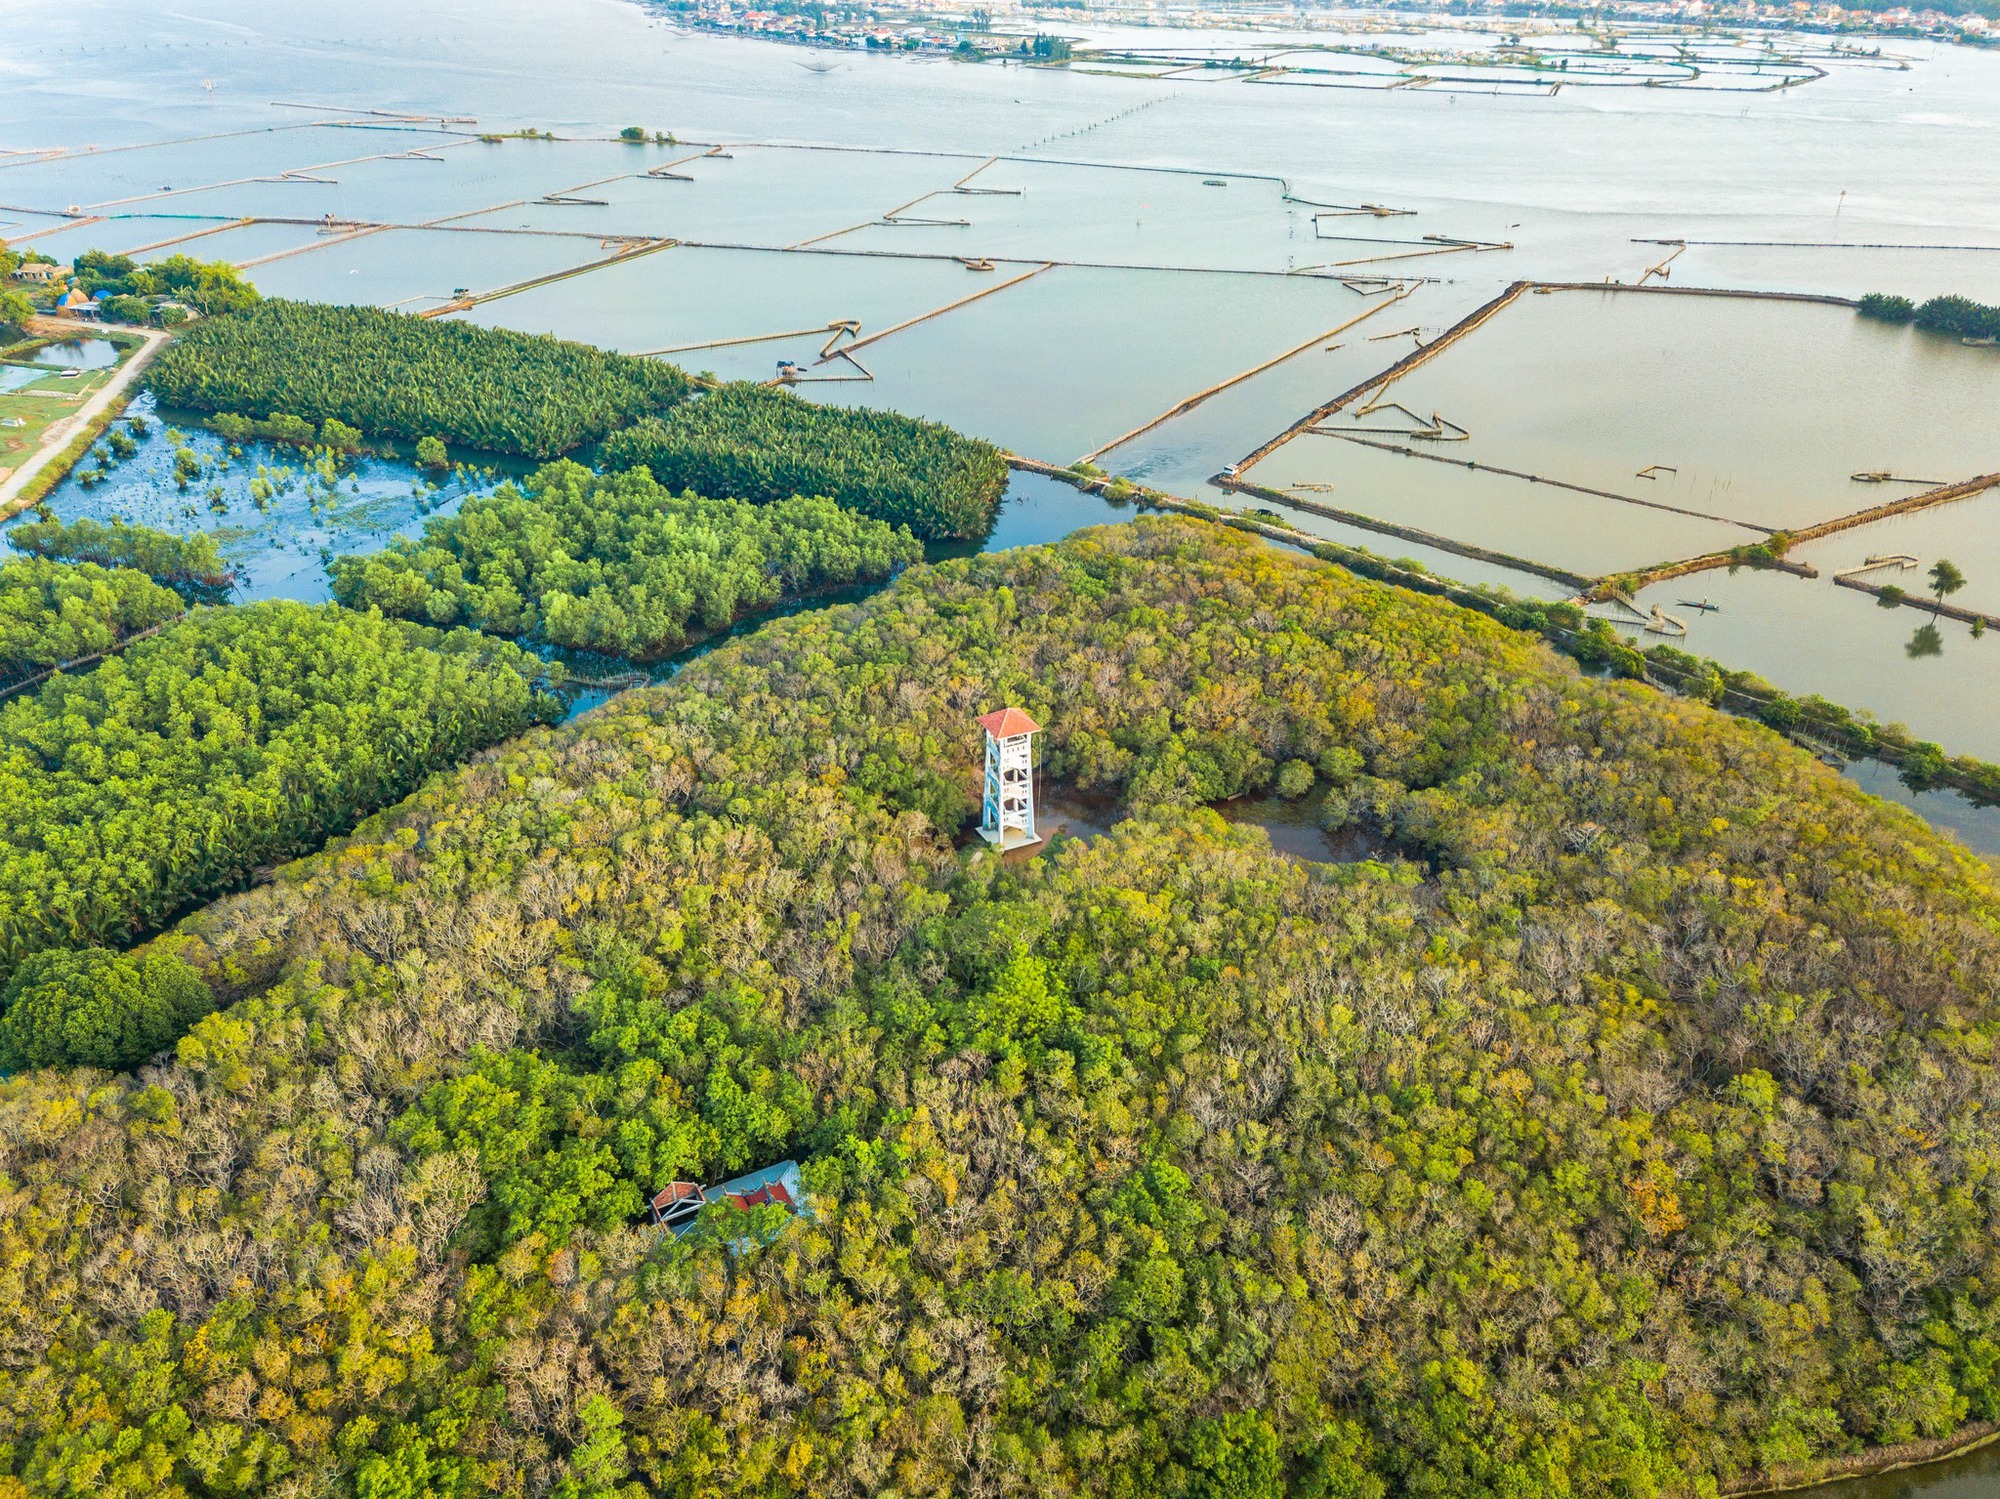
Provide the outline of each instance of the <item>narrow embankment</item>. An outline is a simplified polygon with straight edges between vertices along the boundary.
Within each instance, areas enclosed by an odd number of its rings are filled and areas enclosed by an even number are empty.
[[[104,330],[141,337],[142,347],[130,354],[111,379],[73,414],[52,424],[44,433],[39,447],[0,486],[0,520],[12,515],[32,503],[29,486],[41,472],[68,452],[71,463],[123,407],[143,370],[169,337],[163,331],[118,325],[95,328],[80,324],[75,331],[80,337]]]

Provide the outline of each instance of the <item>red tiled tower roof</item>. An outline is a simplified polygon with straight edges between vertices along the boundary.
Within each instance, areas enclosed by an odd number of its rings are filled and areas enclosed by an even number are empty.
[[[1004,739],[1040,731],[1040,727],[1028,714],[1016,707],[1009,707],[987,714],[977,720],[978,725],[995,738]]]

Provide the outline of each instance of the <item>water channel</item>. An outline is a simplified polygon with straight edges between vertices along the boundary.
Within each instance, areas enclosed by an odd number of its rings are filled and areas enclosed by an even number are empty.
[[[1246,42],[1182,24],[1071,27],[1077,43],[1130,50],[1135,61],[1067,71],[835,53],[695,32],[624,0],[500,0],[470,18],[432,7],[305,0],[277,23],[247,0],[205,0],[195,15],[149,18],[87,0],[17,19],[3,55],[0,236],[66,258],[89,248],[230,258],[271,294],[432,310],[470,294],[472,319],[665,356],[733,378],[767,378],[784,359],[807,366],[803,395],[928,414],[1053,462],[1082,457],[1172,492],[1225,501],[1207,482],[1329,399],[1439,336],[1515,279],[1853,295],[1868,289],[2000,297],[2000,154],[1953,149],[2000,129],[2000,55],[1909,40],[1868,58],[1801,35],[1782,42],[1825,75],[1777,92],[1745,92],[1765,64],[1723,35],[1702,44],[1715,91],[1585,86],[1525,92],[1478,25],[1387,31],[1378,21],[1257,34],[1282,77],[1203,68]],[[1999,471],[2000,355],[1862,323],[1836,306],[1571,293],[1523,301],[1386,392],[1402,408],[1334,422],[1377,432],[1296,438],[1252,474],[1295,501],[1299,528],[1542,598],[1564,587],[1505,558],[1590,576],[1750,541],[1870,502],[1850,472],[1917,480]],[[1687,648],[1898,722],[1957,751],[2000,757],[2000,653],[1926,621],[1830,585],[1830,573],[1883,550],[1958,561],[1972,607],[2000,607],[2000,492],[1811,543],[1818,584],[1748,571],[1659,586],[1641,604],[1719,603],[1690,621]],[[217,512],[252,585],[310,593],[319,551],[374,543],[455,502],[364,461],[315,507]],[[1638,78],[1673,50],[1636,34],[1612,61],[1544,27],[1536,55]],[[152,490],[58,491],[59,513],[117,506],[157,519],[188,504]],[[1448,86],[1388,89],[1399,47],[1471,72]],[[1464,444],[1431,444],[1398,431],[1408,412],[1470,430]],[[612,138],[632,122],[674,138],[634,146]],[[1355,78],[1326,44],[1365,44]]]
[[[1579,87],[1535,95],[1488,68],[1494,89],[1331,87],[1329,40],[1484,56],[1491,33],[1312,29],[1260,36],[1291,86],[1257,86],[1237,71],[1118,64],[1100,73],[839,54],[689,32],[621,0],[498,0],[479,17],[377,1],[289,6],[281,26],[246,0],[208,0],[194,17],[133,17],[88,0],[18,19],[6,47],[0,154],[0,236],[65,257],[89,248],[230,258],[270,293],[430,310],[469,292],[475,319],[665,356],[730,377],[767,378],[784,358],[810,367],[804,395],[928,414],[1054,462],[1083,456],[1170,491],[1221,501],[1208,480],[1332,397],[1435,338],[1514,279],[1616,281],[1850,295],[1869,289],[2000,297],[2000,154],[1951,148],[2000,129],[2000,55],[1907,41],[1874,60],[1788,37],[1826,76],[1780,93]],[[1591,575],[1739,542],[1854,507],[1848,471],[1927,479],[2000,469],[1988,410],[2000,409],[2000,356],[1862,325],[1838,307],[1568,295],[1524,303],[1403,382],[1401,405],[1472,429],[1469,470],[1317,435],[1281,447],[1255,476],[1297,499],[1300,528],[1541,597],[1562,586],[1452,544]],[[1957,751],[2000,756],[2000,655],[1945,633],[1941,653],[1908,650],[1923,620],[1877,611],[1865,596],[1744,573],[1699,581],[1723,607],[1692,622],[1689,648],[1909,726]],[[1881,549],[1953,557],[1970,577],[1965,599],[2000,598],[2000,494],[1813,543],[1823,575]],[[298,575],[309,551],[412,523],[364,464],[369,516],[297,526],[230,514],[246,569],[270,580]],[[1077,26],[1076,40],[1196,64],[1245,41],[1183,26]],[[1654,502],[1638,506],[1506,477],[1503,468]],[[635,121],[676,139],[632,146],[610,138]],[[1371,530],[1354,516],[1444,538],[1444,547]],[[1666,53],[1635,37],[1627,71]],[[1672,610],[1691,584],[1644,596]],[[1542,55],[1579,48],[1549,33]]]
[[[1853,296],[1873,290],[2000,299],[2000,54],[1898,40],[1887,63],[1841,62],[1796,89],[1565,88],[1470,59],[1457,85],[1391,89],[1393,65],[1329,66],[1324,29],[1254,39],[1289,71],[1270,83],[1226,67],[1161,77],[1157,62],[1070,71],[837,53],[690,32],[626,0],[490,0],[469,9],[385,0],[204,0],[169,12],[80,0],[10,14],[0,70],[0,237],[67,259],[89,248],[232,259],[269,293],[433,310],[464,291],[486,296],[466,315],[750,377],[820,358],[833,322],[851,318],[869,342],[804,393],[931,414],[1058,463],[1109,446],[1105,467],[1216,502],[1207,481],[1331,398],[1433,339],[1516,279],[1639,282]],[[1556,466],[1591,489],[1644,484],[1675,511],[1556,495],[1322,436],[1288,445],[1270,475],[1318,508],[1291,516],[1301,529],[1537,597],[1565,591],[1545,578],[1351,524],[1329,508],[1583,571],[1634,565],[1731,537],[1742,520],[1777,526],[1838,512],[1844,470],[1943,461],[1956,472],[1999,470],[2000,354],[1924,346],[1820,307],[1806,313],[1663,298],[1613,322],[1554,299],[1430,365],[1406,404],[1466,425],[1493,467]],[[1975,607],[2000,608],[2000,493],[1814,543],[1819,582],[1743,570],[1661,585],[1640,602],[1716,601],[1691,624],[1687,648],[1909,725],[1954,749],[2000,758],[2000,646],[1950,626],[1919,651],[1923,617],[1832,586],[1828,574],[1878,550],[1957,559]],[[225,444],[140,402],[152,433],[94,486],[73,475],[49,497],[56,513],[214,530],[243,576],[238,597],[325,598],[325,557],[380,546],[504,476],[461,468],[439,483],[390,458],[352,458],[314,474],[290,451]],[[1044,541],[1131,513],[1047,480],[1016,476],[987,548]],[[1828,1486],[1821,1499],[1994,1499],[2000,1456],[1991,1449],[1948,1465]],[[1111,28],[1078,18],[1067,34],[1176,61],[1236,56],[1246,38],[1168,25]],[[1944,793],[1911,794],[1865,762],[1848,773],[1997,854],[2000,823]],[[1266,830],[1313,855],[1319,830],[1279,822]],[[629,124],[675,133],[674,146],[616,143]],[[1755,66],[1717,56],[1718,75],[1761,87]],[[171,474],[183,444],[203,469],[185,488]],[[1635,479],[1685,448],[1688,474]],[[1372,42],[1443,46],[1422,27]],[[1618,69],[1667,76],[1638,49]],[[1136,435],[1189,397],[1234,382]],[[324,217],[397,226],[363,234]],[[527,128],[562,138],[481,140]]]

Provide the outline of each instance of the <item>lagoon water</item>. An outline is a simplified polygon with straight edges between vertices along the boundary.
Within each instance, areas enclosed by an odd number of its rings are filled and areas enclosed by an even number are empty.
[[[81,0],[11,18],[0,61],[0,233],[67,257],[89,247],[230,257],[272,293],[432,310],[469,291],[469,318],[670,356],[730,377],[768,377],[782,358],[810,367],[803,394],[930,414],[1055,462],[1094,452],[1204,390],[1258,370],[1097,460],[1157,487],[1219,501],[1207,481],[1313,409],[1440,333],[1516,279],[1638,282],[1816,293],[2000,294],[2000,53],[1901,41],[1866,59],[1789,37],[1827,76],[1773,93],[1755,50],[1715,38],[1716,90],[1572,85],[1555,97],[1496,71],[1390,91],[1391,65],[1300,50],[1335,35],[1076,25],[1069,33],[1172,63],[1289,52],[1272,84],[1228,67],[1060,69],[839,53],[688,32],[625,0],[493,0],[489,4],[203,0],[167,13]],[[1465,456],[1671,504],[1642,508],[1311,436],[1279,450],[1254,477],[1297,498],[1591,575],[1757,539],[1739,523],[1788,527],[1870,502],[1849,470],[1944,466],[1946,478],[2000,469],[2000,355],[1858,323],[1839,308],[1568,295],[1524,301],[1408,380],[1409,404],[1474,429]],[[1922,620],[1827,583],[1717,572],[1662,591],[1723,604],[1692,623],[1689,647],[1914,727],[1954,749],[2000,757],[2000,648],[1943,630],[1941,653],[1907,651]],[[1835,567],[1883,548],[1954,557],[1971,577],[1965,600],[2000,598],[2000,495],[1816,543]],[[1300,528],[1541,597],[1561,584],[1299,510]],[[1101,504],[1067,492],[1038,502],[1037,536],[1102,518]],[[1345,38],[1463,52],[1490,42],[1474,30],[1360,35]],[[1548,32],[1538,47],[1632,81],[1655,63],[1590,59],[1578,37]],[[263,570],[312,587],[297,536]],[[630,146],[611,137],[634,123],[674,140]]]
[[[1404,299],[1116,448],[1103,463],[1161,487],[1217,500],[1206,478],[1520,279],[1636,282],[1685,238],[1671,283],[1854,296],[1872,290],[2000,299],[2000,53],[1891,42],[1908,70],[1851,61],[1784,93],[1573,87],[1552,98],[1490,69],[1452,87],[1389,90],[1385,65],[1336,76],[1310,54],[1278,85],[1224,67],[1164,78],[847,54],[687,33],[625,0],[186,0],[169,10],[75,0],[14,10],[0,39],[0,233],[66,258],[88,248],[230,257],[271,293],[424,309],[540,279],[467,315],[639,351],[710,342],[683,361],[739,378],[818,358],[827,323],[852,317],[867,337],[1052,260],[1078,261],[894,334],[858,352],[874,381],[805,386],[815,397],[899,405],[1065,462],[1333,327],[1396,279]],[[2000,357],[1853,325],[1834,310],[1731,313],[1661,298],[1650,345],[1681,357],[1620,364],[1597,357],[1621,335],[1590,318],[1543,329],[1529,316],[1440,357],[1411,403],[1465,423],[1503,466],[1553,465],[1607,490],[1686,449],[1721,522],[1550,493],[1315,436],[1291,445],[1258,477],[1351,510],[1586,572],[1734,542],[1730,518],[1789,524],[1847,502],[1841,469],[1940,461],[1958,472],[2000,470]],[[1688,647],[1917,728],[1954,748],[2000,758],[2000,644],[1947,624],[1923,646],[1924,616],[1818,582],[1740,571],[1662,585],[1641,601],[1707,598],[1723,608],[1692,620]],[[485,482],[461,477],[430,494],[402,464],[366,460],[317,485],[299,476],[263,510],[248,497],[253,471],[297,462],[256,448],[182,492],[162,434],[92,491],[72,479],[51,496],[56,511],[220,529],[252,595],[325,596],[321,553],[382,544]],[[1958,559],[1974,606],[2000,610],[2000,493],[1829,539],[1800,554],[1827,572],[1882,550]],[[1017,478],[989,546],[1045,541],[1121,513],[1050,481]],[[1933,1470],[1835,1485],[1821,1499],[1993,1499],[2000,1463],[1990,1452]],[[1546,598],[1559,584],[1300,512],[1299,528]],[[1083,39],[1221,58],[1327,39],[1064,25]],[[1993,830],[1952,802],[1903,797],[1985,847]],[[627,124],[675,133],[682,145],[623,146],[608,138]],[[1371,285],[1283,278],[1308,266]],[[325,216],[397,227],[325,232]],[[527,127],[568,139],[480,141]],[[188,436],[211,465],[227,455],[211,437]],[[1412,31],[1413,46],[1473,45]]]

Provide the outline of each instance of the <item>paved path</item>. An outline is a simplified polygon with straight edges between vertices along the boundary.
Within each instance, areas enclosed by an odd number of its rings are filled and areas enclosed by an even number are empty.
[[[122,325],[101,325],[116,331],[144,338],[144,345],[130,355],[107,383],[95,393],[73,414],[63,418],[45,430],[38,450],[0,484],[0,519],[23,507],[18,497],[31,479],[59,457],[70,441],[92,420],[123,397],[169,336],[161,330]],[[92,325],[76,325],[73,336],[88,337],[92,332]]]

